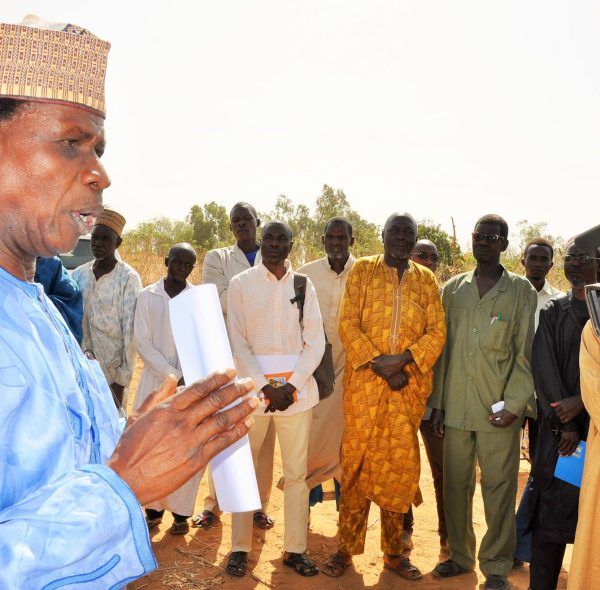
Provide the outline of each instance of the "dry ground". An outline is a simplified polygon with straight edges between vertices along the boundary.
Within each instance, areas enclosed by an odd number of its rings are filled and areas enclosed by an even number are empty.
[[[425,502],[414,511],[415,519],[413,561],[425,575],[419,582],[408,582],[384,569],[379,545],[380,533],[379,511],[375,506],[371,509],[365,554],[354,559],[354,568],[349,568],[343,577],[334,579],[321,574],[312,578],[303,578],[281,564],[283,545],[283,493],[274,486],[269,513],[276,521],[275,527],[268,532],[254,528],[254,541],[247,576],[238,580],[229,576],[223,570],[230,547],[231,531],[229,515],[224,515],[220,524],[207,531],[193,528],[187,535],[176,537],[165,534],[173,520],[167,513],[159,529],[152,534],[152,544],[160,568],[156,572],[129,585],[129,590],[213,589],[236,590],[279,588],[287,590],[309,590],[412,589],[476,590],[485,580],[479,571],[443,581],[432,577],[430,573],[440,558],[437,531],[437,516],[431,475],[424,450],[421,449],[422,465],[421,488]],[[334,501],[327,501],[312,508],[307,550],[313,559],[320,563],[336,549],[336,529],[337,515]],[[485,531],[485,520],[479,485],[474,500],[473,517],[476,534],[479,540]],[[526,565],[511,572],[510,581],[515,590],[527,590],[529,580],[529,571]],[[196,512],[202,511],[207,481],[203,481],[196,501]],[[519,485],[521,491],[526,481],[529,464],[522,460]],[[274,482],[278,481],[282,474],[278,448],[275,463]],[[572,552],[568,548],[563,569],[568,571]],[[567,576],[563,570],[558,588],[565,589]],[[139,367],[134,378],[133,391],[139,374]]]

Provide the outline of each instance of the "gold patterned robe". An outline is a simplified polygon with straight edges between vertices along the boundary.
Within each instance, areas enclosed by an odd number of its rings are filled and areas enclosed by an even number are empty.
[[[585,465],[579,503],[579,515],[574,547],[568,581],[568,590],[591,590],[598,587],[600,579],[600,563],[598,557],[600,549],[600,502],[599,498],[600,482],[600,340],[595,333],[589,320],[583,331],[580,353],[580,365],[581,395],[586,409],[590,416],[590,423],[586,446]]]
[[[383,255],[358,259],[349,275],[340,313],[340,334],[346,353],[344,388],[344,410],[345,428],[342,446],[342,494],[370,499],[383,509],[392,512],[406,513],[414,499],[420,498],[418,487],[420,462],[417,432],[432,385],[432,368],[443,348],[446,334],[445,319],[438,286],[434,276],[427,268],[411,262],[399,281],[397,270],[384,264]],[[414,359],[405,369],[409,378],[408,385],[399,391],[392,391],[386,381],[374,374],[368,362],[381,354],[400,354],[410,348]]]

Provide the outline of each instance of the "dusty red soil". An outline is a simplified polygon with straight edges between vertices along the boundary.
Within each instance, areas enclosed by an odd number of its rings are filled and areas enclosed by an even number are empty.
[[[238,590],[276,588],[286,588],[292,590],[356,590],[366,588],[381,589],[417,589],[474,590],[483,586],[484,578],[479,571],[445,580],[434,579],[430,573],[441,558],[437,533],[437,516],[431,474],[423,447],[421,451],[422,463],[421,488],[425,502],[414,511],[415,520],[413,562],[424,574],[420,581],[409,582],[384,569],[380,547],[380,521],[377,507],[371,508],[365,553],[354,558],[354,568],[349,568],[342,577],[334,579],[321,574],[311,578],[303,578],[282,564],[283,540],[283,493],[274,486],[269,513],[276,521],[275,527],[267,532],[254,528],[254,541],[247,575],[241,579],[229,577],[223,570],[231,544],[230,515],[223,515],[221,523],[206,531],[194,528],[184,536],[174,537],[166,533],[172,522],[171,516],[167,513],[160,527],[151,534],[153,548],[160,567],[156,572],[129,585],[128,590],[205,589]],[[334,501],[327,501],[312,508],[307,551],[318,564],[336,549],[337,514]],[[473,518],[476,534],[479,540],[485,531],[485,520],[479,485],[474,498]],[[529,581],[529,571],[527,565],[514,570],[509,578],[514,590],[527,590]],[[196,512],[202,511],[207,482],[203,481],[196,501]],[[519,485],[520,491],[526,482],[529,464],[522,460]],[[274,483],[282,476],[279,453],[277,448]],[[562,572],[558,588],[566,588],[567,573]],[[565,557],[564,570],[568,571],[571,555],[570,547]]]

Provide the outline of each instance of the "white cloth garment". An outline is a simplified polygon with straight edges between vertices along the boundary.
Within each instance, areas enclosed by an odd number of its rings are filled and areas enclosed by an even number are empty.
[[[138,296],[135,310],[134,331],[135,344],[138,353],[144,362],[144,366],[134,401],[134,409],[138,409],[151,392],[161,384],[167,374],[172,373],[178,380],[182,377],[182,373],[171,329],[169,310],[170,297],[164,289],[164,278],[143,289]],[[198,474],[170,495],[146,506],[154,510],[166,510],[184,516],[189,516],[193,514],[196,495],[202,474]],[[184,291],[192,287],[188,282]]]

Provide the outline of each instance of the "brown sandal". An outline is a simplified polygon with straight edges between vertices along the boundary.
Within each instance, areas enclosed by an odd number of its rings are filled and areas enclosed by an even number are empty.
[[[220,521],[219,517],[212,512],[208,510],[204,510],[202,513],[197,515],[192,518],[192,527],[197,528],[205,529],[209,529]]]
[[[325,562],[321,566],[320,571],[327,576],[336,578],[342,576],[346,569],[352,565],[352,560],[348,561],[346,557],[338,552],[334,554],[331,554]]]
[[[254,525],[262,529],[268,530],[274,527],[275,522],[267,513],[260,511],[256,511],[253,516],[253,521]]]
[[[418,568],[412,564],[409,558],[402,556],[384,556],[384,568],[385,568],[393,572],[403,579],[414,581],[422,578],[422,574]],[[388,558],[391,561],[387,561]]]

